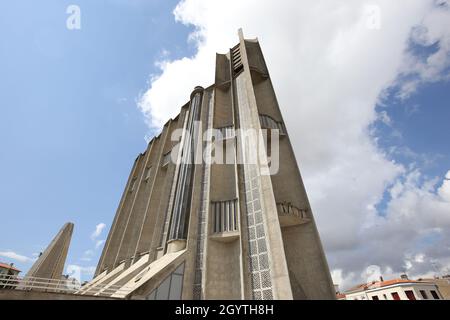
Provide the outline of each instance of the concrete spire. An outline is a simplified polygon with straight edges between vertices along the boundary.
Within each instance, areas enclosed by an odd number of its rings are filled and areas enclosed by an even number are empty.
[[[26,275],[26,277],[37,277],[49,279],[61,279],[63,271],[74,226],[74,223],[66,223],[61,229],[46,249],[40,256],[30,269]]]

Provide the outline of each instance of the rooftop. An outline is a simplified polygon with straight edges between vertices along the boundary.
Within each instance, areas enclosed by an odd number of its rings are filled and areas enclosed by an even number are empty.
[[[423,284],[427,282],[425,281],[420,281],[405,279],[390,279],[392,280],[380,281],[374,281],[369,283],[361,284],[358,285],[347,290],[346,289],[346,293],[350,293],[355,292],[368,290],[378,288],[385,287],[393,285],[409,284],[413,284],[418,283]]]
[[[0,268],[8,269],[20,272],[22,271],[9,264],[0,262]]]

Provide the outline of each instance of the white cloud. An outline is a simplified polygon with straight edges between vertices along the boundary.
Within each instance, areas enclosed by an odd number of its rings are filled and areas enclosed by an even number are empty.
[[[196,29],[190,38],[199,48],[195,56],[172,61],[166,60],[160,62],[161,74],[151,76],[149,88],[138,103],[151,128],[159,127],[179,112],[195,85],[207,86],[213,83],[215,52],[224,52],[237,43],[236,29],[242,27],[247,38],[258,36],[297,157],[333,274],[345,283],[362,281],[365,268],[372,264],[380,265],[380,270],[389,274],[403,271],[406,255],[414,253],[416,242],[440,226],[444,235],[450,233],[448,208],[450,189],[445,181],[438,190],[433,189],[433,181],[425,179],[420,172],[390,160],[387,153],[378,146],[370,126],[378,119],[389,120],[376,112],[376,105],[384,100],[386,88],[399,87],[404,98],[416,91],[420,84],[445,78],[444,72],[449,60],[447,56],[450,14],[446,7],[436,8],[433,0],[410,0],[407,5],[399,1],[383,0],[364,1],[358,0],[336,1],[332,0],[284,1],[282,5],[277,1],[220,1],[184,0],[174,10],[175,19]],[[440,40],[439,52],[425,60],[416,57],[409,49],[412,34],[415,43],[429,44]],[[386,217],[379,217],[376,207],[388,187],[394,196],[387,206]],[[446,245],[439,250],[426,250],[421,253],[440,259],[450,256]],[[412,259],[412,272],[423,272]],[[426,30],[420,35],[411,32],[418,29]],[[378,22],[371,16],[374,12],[380,16]],[[426,112],[426,106],[421,106],[421,112]]]
[[[405,56],[404,62],[402,66],[398,84],[400,87],[399,97],[403,99],[407,98],[416,91],[418,86],[424,83],[430,83],[450,79],[450,58],[450,21],[449,17],[450,5],[448,1],[435,1],[442,4],[439,9],[431,10],[424,13],[422,23],[414,28],[410,39],[412,44],[428,47],[433,45],[437,45],[437,51],[426,57],[422,57],[409,52]]]
[[[30,263],[35,261],[37,259],[33,258],[30,258],[26,256],[22,255],[12,251],[2,251],[1,253],[0,251],[0,256],[15,260],[24,263]]]
[[[82,261],[91,261],[94,255],[94,251],[90,249],[85,251],[84,250],[82,257],[79,259]]]
[[[97,249],[101,247],[105,242],[104,238],[103,240],[97,240],[95,244],[95,249]]]
[[[81,282],[85,280],[91,280],[95,272],[96,268],[95,266],[82,266],[75,264],[68,264],[66,268],[66,274],[68,274],[70,278],[74,278]]]
[[[91,235],[91,239],[94,241],[99,237],[106,226],[106,224],[104,223],[100,223],[96,225],[96,227],[94,231]]]
[[[106,226],[106,224],[104,223],[100,223],[96,225],[95,229],[90,236],[91,240],[95,243],[94,248],[95,249],[89,249],[84,251],[80,259],[80,261],[87,262],[89,262],[93,260],[96,254],[96,251],[104,244],[105,240],[103,239],[97,239],[102,233]],[[72,265],[73,268],[79,267],[76,265]]]

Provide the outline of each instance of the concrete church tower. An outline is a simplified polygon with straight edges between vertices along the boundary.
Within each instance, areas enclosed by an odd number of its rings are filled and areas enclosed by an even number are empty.
[[[73,223],[66,223],[61,229],[46,249],[40,256],[30,269],[24,278],[30,277],[50,279],[60,280],[62,276],[73,231],[74,225]]]
[[[239,43],[225,54],[216,54],[215,84],[206,88],[196,87],[177,117],[168,121],[160,134],[150,141],[146,151],[138,156],[132,169],[95,273],[94,279],[80,290],[80,294],[120,297],[134,299],[335,299],[335,294],[327,263],[295,157],[260,46],[257,39],[247,40],[239,30]],[[263,134],[260,129],[266,129],[267,135],[279,142],[275,150],[272,144],[261,144]],[[279,153],[279,167],[274,174],[267,174],[269,162],[272,166]],[[211,160],[221,154],[228,160],[223,164]],[[254,154],[261,154],[265,155],[254,162],[248,161]],[[220,137],[209,129],[216,129]]]

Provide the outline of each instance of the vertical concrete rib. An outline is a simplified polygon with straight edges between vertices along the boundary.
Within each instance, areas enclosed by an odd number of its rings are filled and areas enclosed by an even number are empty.
[[[143,204],[148,196],[148,185],[145,181],[146,169],[149,165],[150,158],[154,143],[148,144],[148,146],[142,160],[143,164],[140,171],[136,176],[135,190],[133,191],[134,195],[130,210],[130,213],[127,220],[114,264],[117,265],[118,262],[124,259],[128,259],[133,257],[132,254],[134,252],[137,245],[138,229],[142,222],[145,212],[143,208]],[[168,132],[168,127],[163,130]]]
[[[208,232],[207,228],[208,224],[209,200],[210,176],[210,169],[212,138],[212,132],[210,129],[207,134],[206,141],[204,141],[204,153],[205,151],[204,163],[202,167],[201,198],[200,208],[198,216],[197,242],[195,264],[195,269],[193,289],[193,299],[197,300],[204,299],[205,295],[206,271],[205,273],[206,265],[207,240]],[[212,128],[214,109],[214,90],[205,91],[206,97],[206,118],[207,120],[204,129],[205,130]]]
[[[150,192],[146,206],[145,215],[139,230],[139,240],[134,255],[146,252],[151,250],[151,244],[153,235],[158,233],[156,226],[161,226],[158,222],[160,203],[166,202],[166,198],[168,198],[164,193],[164,187],[168,182],[168,181],[173,179],[171,172],[173,171],[168,168],[162,168],[162,160],[166,150],[166,145],[171,143],[170,138],[170,134],[174,126],[178,127],[180,116],[177,121],[171,121],[169,130],[165,131],[159,145],[159,148],[154,152],[157,152],[156,158],[154,162],[151,180]]]
[[[265,235],[270,269],[270,277],[272,284],[273,298],[268,293],[266,298],[285,299],[292,299],[292,293],[280,226],[270,177],[261,175],[260,168],[261,164],[258,158],[255,173],[250,166],[244,169],[246,185],[250,183],[249,177],[252,183],[252,191],[254,181],[258,187],[254,191],[259,190],[260,200],[257,204],[261,206],[262,219],[264,223]],[[238,97],[239,113],[248,115],[246,120],[241,117],[241,128],[247,126],[252,129],[256,129],[258,139],[253,147],[258,146],[258,141],[262,141],[262,137],[256,100],[252,82],[248,58],[246,50],[244,37],[241,28],[239,34],[240,44],[239,44],[241,59],[243,66],[243,71],[236,80]],[[257,243],[259,253],[261,239],[254,242],[250,241],[250,247]],[[261,271],[259,276],[261,276],[261,284],[267,277],[265,272]],[[254,218],[258,219],[259,215],[257,210],[254,208]],[[266,297],[261,296],[262,300]]]
[[[107,240],[103,249],[101,257],[98,265],[96,271],[95,276],[102,272],[106,269],[108,269],[108,272],[112,270],[115,258],[117,254],[118,250],[118,242],[123,232],[123,226],[128,215],[129,211],[124,210],[125,203],[130,196],[129,190],[133,181],[134,176],[136,172],[139,156],[134,163],[125,188],[114,219],[113,224],[108,235]]]

